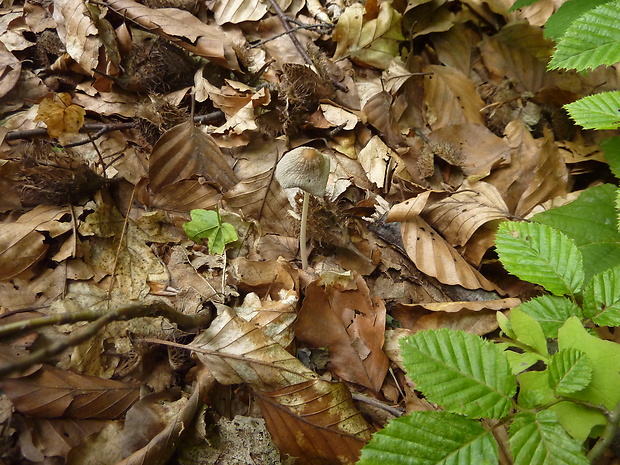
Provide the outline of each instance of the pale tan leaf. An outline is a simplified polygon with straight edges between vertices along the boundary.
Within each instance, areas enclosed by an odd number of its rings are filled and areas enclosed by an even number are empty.
[[[216,23],[220,25],[227,23],[231,23],[235,24],[246,21],[257,21],[263,18],[269,10],[268,4],[259,0],[216,0],[211,8],[214,13]],[[280,0],[278,4],[285,12],[290,5],[292,0]]]
[[[508,208],[496,188],[491,184],[480,182],[471,183],[466,180],[454,194],[431,205],[426,207],[422,214],[426,221],[448,241],[453,246],[463,246],[481,226],[490,221],[509,217]]]
[[[11,53],[9,51],[4,44],[0,40],[0,98],[5,96],[18,82],[21,72],[21,62]]]
[[[175,126],[163,134],[154,146],[149,161],[149,187],[155,194],[162,188],[181,181],[203,177],[208,181],[216,183],[224,189],[228,190],[237,183],[237,178],[212,136],[205,133],[196,127],[193,121],[188,121]]]
[[[521,305],[521,299],[517,298],[506,298],[489,301],[472,301],[450,302],[428,303],[408,304],[410,305],[400,304],[402,308],[408,309],[413,312],[421,310],[428,310],[434,312],[457,313],[465,310],[473,312],[478,312],[484,310],[496,310],[494,311],[504,310]]]
[[[358,273],[353,272],[353,280],[349,278],[337,283],[324,285],[319,281],[315,281],[308,285],[305,296],[295,327],[295,332],[298,340],[313,348],[328,347],[330,360],[328,366],[330,370],[345,380],[365,386],[378,392],[382,385],[388,368],[388,361],[382,350],[386,315],[385,306],[380,298],[371,298],[368,288],[364,280]]]
[[[546,72],[547,63],[553,51],[553,42],[543,38],[542,28],[531,25],[526,22],[512,22],[505,26],[499,33],[489,37],[481,43],[480,48],[485,65],[491,72],[500,77],[507,77],[513,80],[517,86],[517,91],[537,92],[543,87],[550,83],[550,77]]]
[[[40,205],[31,211],[24,214],[17,220],[10,223],[0,223],[0,280],[10,279],[40,261],[45,255],[50,246],[44,242],[45,236],[38,231],[45,231],[60,218],[69,212],[67,207],[47,206]],[[70,223],[64,223],[63,232],[68,231],[71,227]]]
[[[385,222],[402,222],[417,217],[426,207],[430,197],[433,192],[429,190],[421,193],[415,197],[396,204],[391,207],[386,217]]]
[[[434,129],[457,124],[472,123],[483,125],[484,121],[480,111],[485,104],[477,94],[472,81],[460,71],[454,68],[443,66],[431,65],[424,68],[425,72],[432,73],[424,77],[424,86],[425,90],[424,103],[426,107],[425,116],[427,123]]]
[[[148,30],[170,40],[176,44],[197,55],[202,56],[220,65],[230,69],[240,69],[230,41],[225,32],[216,26],[206,24],[187,11],[171,8],[151,9],[131,0],[111,0],[105,3],[121,15],[137,22]]]
[[[23,378],[16,378],[0,380],[0,387],[13,403],[16,410],[31,417],[48,418],[54,418],[61,417],[73,419],[113,419],[121,417],[139,397],[139,390],[138,386],[111,380],[106,380],[90,376],[81,375],[49,366],[44,366],[36,372]]]
[[[468,289],[475,289],[496,290],[495,285],[489,281],[463,259],[454,248],[450,245],[421,218],[417,217],[402,223],[401,227],[403,242],[408,255],[419,270],[428,275],[436,278],[442,283],[452,285],[459,285]]]
[[[99,37],[99,32],[92,18],[92,14],[87,5],[83,0],[55,0],[54,4],[53,17],[57,25],[57,30],[61,40],[65,45],[67,52],[82,68],[86,73],[91,74],[93,69],[98,67],[100,50],[103,45]]]
[[[396,158],[396,154],[383,142],[379,136],[374,136],[360,151],[358,155],[358,159],[365,170],[367,174],[368,179],[381,189],[386,185],[388,170],[392,161]]]
[[[233,384],[248,383],[252,389],[263,391],[276,389],[318,378],[316,374],[308,369],[297,359],[290,354],[280,345],[276,343],[259,328],[236,315],[232,309],[223,305],[218,305],[218,315],[209,328],[198,335],[188,347],[196,352],[199,358],[221,384]]]
[[[354,464],[359,457],[359,452],[369,439],[373,431],[371,427],[364,419],[353,403],[350,392],[343,383],[331,383],[321,380],[312,380],[266,393],[255,393],[255,397],[265,418],[269,431],[282,453],[295,457],[300,465],[323,464]]]
[[[365,10],[363,5],[359,3],[354,3],[346,8],[341,15],[335,28],[332,34],[332,39],[338,44],[333,58],[336,60],[343,58],[347,55],[350,47],[355,44],[359,43]]]

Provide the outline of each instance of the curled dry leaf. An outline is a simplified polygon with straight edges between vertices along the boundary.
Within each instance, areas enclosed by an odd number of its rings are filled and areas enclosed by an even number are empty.
[[[263,18],[269,10],[268,4],[258,0],[216,0],[211,8],[214,14],[216,23],[220,25],[227,23],[231,23],[235,24],[246,21],[257,21]],[[277,2],[284,12],[285,12],[293,0],[281,0]]]
[[[44,366],[36,372],[25,377],[0,380],[0,387],[13,403],[16,410],[31,417],[48,418],[55,418],[62,417],[72,419],[115,419],[121,417],[139,397],[139,386],[112,380],[108,380],[78,374],[48,366]]]
[[[306,289],[306,295],[295,326],[295,332],[299,341],[313,348],[328,347],[330,355],[329,369],[345,380],[365,386],[376,392],[380,389],[388,369],[388,360],[382,350],[384,335],[386,312],[385,306],[380,298],[371,298],[366,283],[358,273],[354,273],[353,278],[333,285],[324,285],[319,281],[312,282]]]
[[[282,453],[298,458],[296,462],[302,465],[310,465],[319,463],[350,464],[355,463],[359,457],[359,452],[369,439],[373,431],[354,405],[349,391],[343,383],[331,383],[321,380],[310,380],[305,382],[266,393],[255,393],[255,397],[265,418],[269,431]]]
[[[176,44],[197,55],[202,56],[216,63],[229,69],[239,69],[239,65],[234,51],[224,31],[216,26],[206,24],[187,11],[176,9],[151,9],[131,0],[108,0],[106,4],[121,15],[135,21],[148,30],[170,40]]]
[[[465,261],[466,260],[420,217],[416,217],[402,223],[401,229],[404,247],[407,253],[418,269],[427,275],[435,277],[442,283],[452,285],[460,285],[468,289],[475,289],[496,290],[496,286]]]
[[[214,183],[226,191],[232,188],[237,182],[236,176],[213,138],[196,127],[192,121],[188,121],[175,126],[163,134],[154,146],[149,161],[149,186],[152,192],[156,193],[163,188],[185,180],[203,178],[207,181]],[[173,197],[179,194],[168,192],[167,195]]]

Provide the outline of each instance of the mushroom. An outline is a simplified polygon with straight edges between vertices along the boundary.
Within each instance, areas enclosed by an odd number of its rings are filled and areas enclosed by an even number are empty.
[[[277,164],[275,171],[275,177],[283,188],[299,188],[304,191],[300,235],[300,252],[303,270],[308,267],[308,259],[306,249],[306,233],[309,198],[309,194],[320,197],[324,196],[330,169],[330,159],[315,148],[305,146],[301,146],[286,153]]]

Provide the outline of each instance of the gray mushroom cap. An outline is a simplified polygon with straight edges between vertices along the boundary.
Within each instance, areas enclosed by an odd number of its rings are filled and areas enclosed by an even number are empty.
[[[316,196],[321,197],[325,194],[326,187],[330,169],[330,159],[319,151],[311,147],[302,146],[288,152],[281,158],[276,167],[275,176],[278,181],[283,188],[291,188],[296,187]]]

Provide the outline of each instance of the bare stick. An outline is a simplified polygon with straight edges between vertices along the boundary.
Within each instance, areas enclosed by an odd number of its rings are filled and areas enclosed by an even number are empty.
[[[270,5],[273,7],[283,26],[297,50],[298,50],[305,62],[309,65],[313,64],[311,59],[308,54],[299,41],[295,35],[284,12],[279,5],[275,0],[269,0]]]

